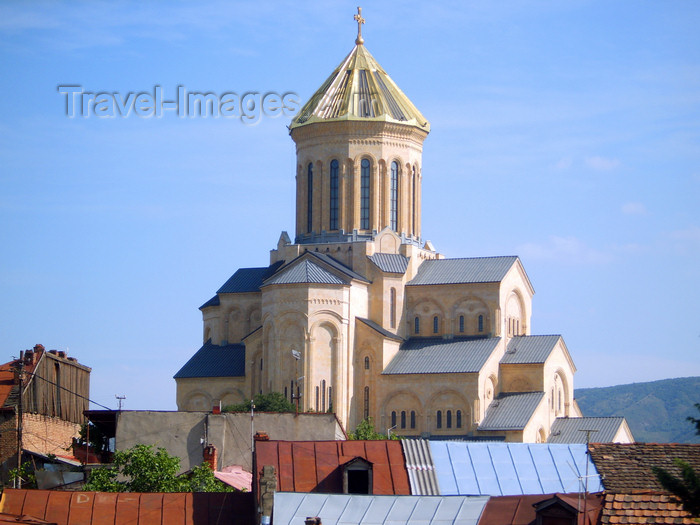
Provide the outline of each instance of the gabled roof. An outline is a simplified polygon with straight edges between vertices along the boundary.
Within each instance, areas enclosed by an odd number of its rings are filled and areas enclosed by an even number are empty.
[[[231,278],[228,279],[217,292],[217,294],[224,293],[236,293],[259,292],[263,281],[275,273],[285,261],[278,261],[267,267],[243,268],[236,271]]]
[[[499,257],[463,258],[451,259],[440,259],[426,260],[421,264],[415,277],[406,286],[449,284],[482,283],[500,282],[519,258],[515,256],[501,256]]]
[[[325,525],[476,525],[489,497],[443,496],[402,496],[386,495],[380,496],[340,494],[306,494],[277,492],[274,497],[274,525],[300,525],[308,516],[319,516]]]
[[[503,495],[546,494],[555,492],[568,493],[583,492],[580,482],[581,476],[585,476],[587,462],[589,478],[588,489],[590,493],[603,490],[595,467],[586,453],[586,446],[577,444],[571,445],[555,444],[446,442],[430,440],[430,446],[441,494],[478,495],[498,496]]]
[[[555,419],[548,439],[548,443],[587,443],[587,434],[582,430],[594,430],[590,437],[593,442],[608,443],[613,442],[618,432],[622,426],[626,424],[624,417],[586,417],[574,418],[560,417]]]
[[[401,254],[381,253],[375,253],[375,254],[368,256],[369,260],[377,266],[382,271],[388,273],[392,273],[405,274],[410,259]]]
[[[315,262],[307,259],[294,264],[292,264],[278,272],[266,281],[264,285],[281,284],[299,284],[304,283],[341,285],[348,284],[349,279],[342,279],[333,273],[323,268]]]
[[[195,525],[203,523],[218,523],[221,516],[236,516],[236,524],[245,525],[252,525],[256,524],[253,492],[220,493],[114,493],[5,489],[0,500],[0,512],[17,515],[26,515],[46,520],[51,524],[66,525],[70,523],[110,525],[130,523],[161,523],[171,525]],[[29,521],[21,523],[33,523]]]
[[[502,364],[535,364],[544,363],[558,343],[563,338],[559,335],[537,335],[533,336],[517,336],[512,338],[509,342],[505,353],[500,362]]]
[[[490,357],[500,341],[500,338],[456,338],[452,339],[430,338],[413,338],[406,341],[382,373],[387,374],[461,373],[471,373],[480,371],[486,361]]]
[[[368,319],[357,317],[356,316],[356,320],[358,320],[365,324],[377,332],[384,337],[394,340],[399,341],[403,341],[403,338],[387,330],[382,327],[377,323]]]
[[[651,467],[660,467],[680,478],[681,472],[674,463],[674,459],[680,459],[688,463],[696,472],[700,472],[700,444],[667,444],[645,443],[618,444],[612,443],[604,444],[596,443],[589,446],[590,453],[598,471],[604,478],[603,484],[608,492],[627,493],[637,491],[664,491],[663,487],[659,484],[653,472]]]
[[[240,343],[220,346],[212,344],[211,340],[208,340],[187,362],[174,376],[175,379],[184,378],[227,377],[240,377],[245,375],[245,345]]]
[[[19,359],[16,359],[0,365],[0,407],[8,407],[17,405],[18,391],[18,386],[15,382],[15,376],[14,367],[19,363]],[[40,360],[45,352],[43,349],[36,349],[27,352],[33,352],[33,358],[31,361],[25,360],[24,368],[26,380],[25,385],[32,380],[33,374],[37,367]]]
[[[273,465],[278,475],[277,490],[281,492],[314,492],[343,493],[342,465],[355,458],[362,458],[372,464],[373,478],[372,485],[374,494],[411,494],[400,441],[257,441],[255,451],[257,465]],[[260,483],[256,478],[255,483]]]
[[[530,525],[536,523],[537,512],[535,506],[550,504],[554,501],[562,502],[566,506],[570,508],[583,507],[583,495],[547,494],[539,494],[535,495],[520,495],[491,497],[486,505],[479,521],[479,525]],[[602,494],[588,494],[586,504],[588,519],[584,520],[580,517],[577,523],[581,525],[597,525],[602,507]]]
[[[521,430],[525,428],[537,408],[544,397],[544,392],[527,392],[523,393],[503,393],[493,400],[487,409],[485,416],[477,430]]]

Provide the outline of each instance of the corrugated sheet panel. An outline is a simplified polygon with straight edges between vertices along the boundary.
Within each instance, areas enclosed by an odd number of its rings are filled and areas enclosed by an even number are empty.
[[[274,497],[274,525],[296,525],[303,524],[306,517],[320,517],[323,525],[473,525],[477,524],[489,497],[447,496],[386,496],[283,493],[277,492]]]
[[[583,417],[579,418],[556,418],[551,428],[551,432],[547,442],[552,443],[587,443],[587,433],[582,430],[595,430],[590,436],[591,442],[602,443],[613,442],[616,435],[625,420],[624,417]]]
[[[253,268],[242,268],[236,271],[216,293],[238,293],[255,292],[260,291],[260,287],[263,281],[272,275],[283,263],[283,261],[279,261],[267,267]]]
[[[347,281],[342,279],[311,261],[307,259],[291,265],[283,269],[266,281],[264,285],[279,284],[299,284],[303,283],[316,284],[331,284],[338,285],[347,284]]]
[[[216,306],[220,305],[220,300],[218,295],[216,295],[210,299],[201,306],[200,305],[200,309],[206,308],[212,306]]]
[[[212,344],[210,340],[206,342],[175,375],[174,378],[223,377],[240,377],[245,375],[245,344],[233,344],[221,346]]]
[[[327,264],[333,268],[343,273],[349,277],[353,279],[359,280],[365,282],[371,282],[363,276],[343,264],[332,257],[324,253],[318,252],[306,252],[310,255],[319,259]]]
[[[437,477],[442,495],[456,494],[463,495],[510,495],[564,493],[582,492],[588,462],[588,491],[595,492],[602,490],[602,485],[594,464],[587,454],[585,445],[509,443],[478,443],[431,441],[430,446]]]
[[[482,367],[500,342],[501,338],[489,338],[473,339],[457,338],[448,340],[435,338],[413,338],[405,342],[399,351],[382,373],[387,374],[461,373],[479,372]]]
[[[428,260],[421,264],[415,277],[406,286],[421,285],[454,284],[473,283],[500,282],[517,260],[516,256],[496,257]]]
[[[382,327],[377,323],[368,319],[357,317],[355,318],[373,329],[379,333],[383,336],[387,338],[393,339],[398,341],[402,341],[404,339],[399,336],[390,332]]]
[[[501,394],[490,403],[484,418],[479,426],[479,430],[521,430],[527,425],[536,409],[544,398],[544,392],[528,392],[522,393]]]
[[[409,259],[403,255],[399,254],[380,253],[376,253],[367,257],[383,272],[405,274],[408,265]]]
[[[411,493],[414,495],[440,495],[439,487],[430,449],[430,444],[428,440],[420,439],[405,439],[401,440],[411,487]]]
[[[544,363],[561,338],[561,335],[536,335],[534,336],[522,336],[514,337],[509,341],[507,350],[500,362],[503,364],[517,364]]]

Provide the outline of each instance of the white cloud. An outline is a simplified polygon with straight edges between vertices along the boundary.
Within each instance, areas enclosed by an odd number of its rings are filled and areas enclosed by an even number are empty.
[[[675,240],[695,242],[700,242],[700,227],[696,226],[692,226],[682,230],[677,230],[670,233],[670,237]]]
[[[642,203],[636,202],[629,202],[622,205],[621,210],[623,214],[630,215],[645,215],[647,212],[646,207]]]
[[[559,160],[555,165],[555,169],[561,170],[565,170],[570,168],[573,164],[573,162],[572,158],[568,157],[564,157]]]
[[[527,243],[519,247],[518,251],[524,258],[539,260],[551,260],[569,263],[598,264],[606,263],[612,260],[612,255],[597,250],[588,246],[582,241],[575,237],[568,237],[550,236],[548,242],[544,243]]]
[[[585,160],[586,165],[595,170],[603,171],[607,171],[616,168],[620,165],[620,161],[616,159],[612,159],[598,156],[594,156],[592,157],[587,157]]]

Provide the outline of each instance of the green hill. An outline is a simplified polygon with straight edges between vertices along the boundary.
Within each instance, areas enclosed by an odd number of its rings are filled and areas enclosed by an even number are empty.
[[[673,442],[680,443],[700,443],[700,436],[695,435],[695,426],[685,419],[689,416],[700,417],[700,413],[693,404],[700,403],[700,377],[688,377],[607,387],[575,389],[575,397],[584,416],[625,416],[636,441],[663,443]]]

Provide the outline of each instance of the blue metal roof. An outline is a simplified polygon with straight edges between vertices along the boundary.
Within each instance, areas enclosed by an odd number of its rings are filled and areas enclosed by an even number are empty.
[[[242,268],[236,271],[224,284],[216,293],[235,293],[258,292],[263,281],[276,272],[278,268],[282,265],[284,261],[278,261],[267,267],[249,268]]]
[[[493,400],[487,409],[485,416],[478,428],[480,430],[521,430],[525,428],[537,408],[544,397],[544,392],[527,392],[523,393],[503,393]]]
[[[478,495],[496,496],[582,492],[588,462],[588,492],[603,491],[599,475],[587,452],[587,445],[579,444],[485,443],[431,441],[430,446],[441,494]]]
[[[516,256],[503,256],[501,257],[492,257],[426,260],[421,264],[415,277],[406,286],[421,285],[454,284],[473,283],[500,282],[518,259]]]
[[[507,350],[501,360],[501,364],[527,364],[544,363],[560,340],[562,339],[560,335],[540,335],[536,336],[518,336],[511,339],[508,344]]]
[[[232,377],[241,377],[245,375],[245,345],[240,343],[221,346],[215,345],[209,340],[201,347],[179,371],[175,374],[174,378]]]
[[[382,374],[414,374],[437,373],[466,373],[479,372],[500,341],[500,338],[456,338],[452,339],[432,338],[412,338],[402,344],[401,348],[384,370]]]
[[[212,306],[216,306],[220,305],[220,300],[218,295],[215,295],[200,307],[200,309],[203,309]]]
[[[309,516],[320,517],[324,525],[476,525],[489,498],[485,496],[478,497],[460,496],[412,496],[297,493],[276,492],[274,496],[274,525],[301,525]]]
[[[381,253],[376,253],[367,257],[382,271],[388,273],[394,273],[405,274],[408,265],[409,259],[403,255],[399,254]]]

